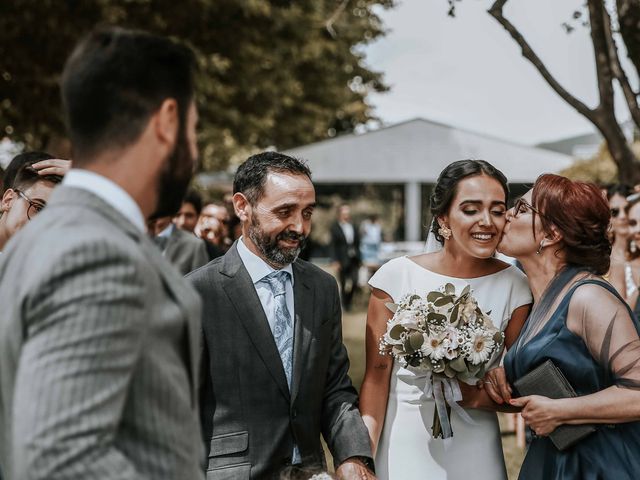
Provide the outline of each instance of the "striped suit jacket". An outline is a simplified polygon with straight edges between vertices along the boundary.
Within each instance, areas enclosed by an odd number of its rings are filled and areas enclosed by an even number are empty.
[[[87,190],[62,186],[55,191],[46,209],[11,240],[0,259],[0,462],[5,480],[40,479],[203,479],[201,461],[203,450],[198,419],[197,386],[201,303],[195,291],[163,257],[147,236],[117,211]]]

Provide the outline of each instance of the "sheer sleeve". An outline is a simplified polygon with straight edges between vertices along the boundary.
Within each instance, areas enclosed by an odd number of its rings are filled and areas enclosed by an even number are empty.
[[[617,296],[602,286],[592,283],[579,286],[571,299],[567,317],[567,327],[574,333],[582,338],[593,357],[603,369],[606,375],[605,384],[627,388],[640,389],[640,342],[638,321],[632,315],[624,302]]]

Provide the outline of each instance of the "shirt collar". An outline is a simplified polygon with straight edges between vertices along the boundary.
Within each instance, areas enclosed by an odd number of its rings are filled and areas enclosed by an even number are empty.
[[[144,232],[146,230],[144,217],[138,205],[132,197],[120,186],[108,178],[91,171],[73,168],[65,174],[63,181],[64,185],[83,189],[94,194],[110,205],[124,216],[140,230]]]
[[[237,251],[254,284],[256,284],[265,277],[276,270],[263,260],[262,258],[251,252],[244,242],[244,237],[240,237],[237,243]],[[292,286],[294,281],[292,266],[290,263],[280,270],[287,271],[290,275]]]
[[[170,224],[158,234],[157,237],[165,238],[169,238],[172,234],[175,227],[173,223],[168,223]]]

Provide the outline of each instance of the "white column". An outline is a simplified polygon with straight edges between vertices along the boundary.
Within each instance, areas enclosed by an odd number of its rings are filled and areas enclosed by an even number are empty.
[[[418,182],[407,182],[405,185],[405,241],[421,241],[421,184]]]

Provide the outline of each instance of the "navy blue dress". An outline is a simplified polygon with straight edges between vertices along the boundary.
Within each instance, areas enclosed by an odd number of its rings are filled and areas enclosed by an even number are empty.
[[[570,479],[591,480],[625,480],[640,479],[640,422],[620,423],[613,426],[599,425],[596,431],[565,451],[558,451],[548,437],[537,437],[532,440],[520,472],[519,480],[566,480]],[[567,293],[551,317],[538,333],[522,346],[510,349],[505,358],[504,366],[508,380],[512,385],[514,380],[524,375],[549,359],[562,371],[579,396],[591,394],[622,382],[608,369],[596,361],[582,338],[568,329],[566,323],[570,300],[578,286],[589,283],[599,285],[611,292],[624,303],[609,284],[595,280],[587,280],[576,283]],[[636,332],[640,332],[638,322],[633,318]]]

